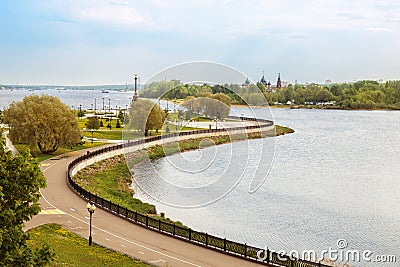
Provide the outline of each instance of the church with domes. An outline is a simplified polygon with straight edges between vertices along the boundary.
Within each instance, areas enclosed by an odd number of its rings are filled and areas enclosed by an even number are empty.
[[[269,81],[267,82],[265,78],[264,73],[260,80],[260,83],[264,85],[266,93],[267,92],[272,92],[277,89],[281,89],[282,87],[282,82],[280,77],[280,73],[278,73],[278,76],[276,86],[272,86],[271,82]]]

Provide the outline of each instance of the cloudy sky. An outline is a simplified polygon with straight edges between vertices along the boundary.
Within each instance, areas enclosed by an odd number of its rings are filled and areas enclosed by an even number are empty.
[[[278,71],[284,80],[304,82],[322,82],[328,79],[335,81],[350,81],[362,79],[400,79],[400,0],[251,0],[245,1],[223,0],[216,1],[206,0],[149,0],[143,1],[123,0],[5,0],[0,2],[0,84],[57,84],[74,85],[131,83],[133,73],[138,73],[143,81],[163,69],[176,64],[193,61],[213,61],[229,65],[241,71],[254,81],[258,80],[264,70],[266,78],[275,81]]]

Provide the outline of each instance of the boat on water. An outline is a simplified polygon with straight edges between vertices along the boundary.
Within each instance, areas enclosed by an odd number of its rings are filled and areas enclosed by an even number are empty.
[[[108,93],[110,92],[106,90],[102,90],[102,93]]]

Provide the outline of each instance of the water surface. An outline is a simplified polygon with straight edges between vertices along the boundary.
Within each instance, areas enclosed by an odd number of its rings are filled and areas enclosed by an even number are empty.
[[[259,190],[252,194],[247,191],[252,176],[247,174],[232,191],[220,200],[204,207],[188,209],[176,208],[156,201],[136,188],[138,197],[156,205],[159,212],[165,212],[170,217],[198,230],[257,246],[289,251],[295,249],[300,251],[313,249],[319,251],[332,247],[336,249],[337,239],[346,239],[349,249],[370,250],[378,254],[394,254],[400,259],[400,182],[399,145],[400,111],[363,111],[305,110],[273,109],[273,115],[277,124],[290,126],[296,130],[294,134],[276,137],[276,146],[274,162],[266,181]],[[171,183],[187,186],[196,186],[212,181],[230,161],[229,153],[234,145],[236,151],[244,152],[232,156],[249,158],[249,169],[256,168],[257,150],[262,140],[258,139],[186,152],[184,157],[175,155],[157,160],[154,167],[160,173]],[[195,175],[182,174],[175,166],[185,166],[187,159],[198,160],[201,156],[210,158],[201,158],[205,162],[212,162],[203,178]],[[143,172],[140,165],[135,168],[136,179],[155,185],[161,182],[155,172]],[[353,266],[396,266],[396,264],[382,264],[362,262]],[[152,195],[171,194],[161,186],[153,186],[155,191]],[[218,163],[210,157],[218,151]],[[235,173],[235,165],[229,165],[230,172]],[[246,110],[235,109],[237,112],[246,114]],[[260,117],[264,113],[259,109]],[[176,198],[187,197],[176,195]]]

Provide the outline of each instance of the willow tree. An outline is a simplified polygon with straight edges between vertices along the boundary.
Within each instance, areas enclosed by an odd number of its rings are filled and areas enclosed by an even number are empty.
[[[212,95],[210,94],[205,97],[193,98],[187,98],[185,102],[181,104],[192,114],[201,114],[207,117],[211,117],[211,118],[215,117],[219,119],[224,118],[229,116],[231,103],[229,97],[221,93]]]
[[[29,144],[31,148],[38,147],[43,154],[50,154],[54,152],[61,146],[71,146],[77,144],[80,140],[81,135],[77,119],[69,108],[56,97],[46,95],[40,96],[33,95],[25,97],[22,101],[11,103],[9,107],[4,113],[4,120],[10,127],[10,134],[11,140],[15,143],[24,143]]]

